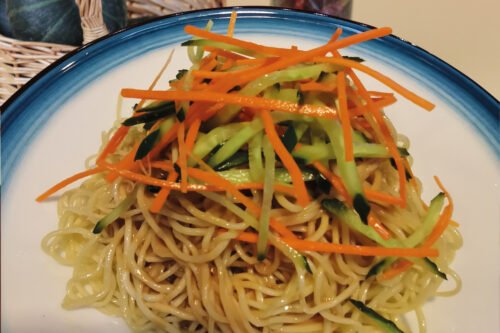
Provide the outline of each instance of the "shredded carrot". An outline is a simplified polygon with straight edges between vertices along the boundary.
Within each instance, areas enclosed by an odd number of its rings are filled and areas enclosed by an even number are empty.
[[[102,167],[98,166],[98,167],[80,172],[63,180],[50,188],[36,198],[36,201],[40,202],[45,200],[58,191],[72,183],[78,180],[94,174],[96,174],[104,170],[103,169]]]
[[[391,204],[396,205],[400,205],[401,203],[401,199],[400,197],[396,197],[386,193],[374,190],[368,186],[364,186],[363,189],[364,193],[366,197],[369,201],[375,201],[375,202]]]
[[[235,60],[233,59],[226,59],[220,68],[221,71],[225,71],[230,69],[231,68],[235,65]]]
[[[241,59],[247,59],[247,58],[238,54],[228,51],[213,47],[208,46],[204,46],[204,50],[210,52],[212,52],[217,51],[217,52],[219,55],[228,59],[236,60]]]
[[[239,59],[235,61],[235,64],[238,65],[251,65],[258,66],[273,62],[279,59],[280,58],[274,57],[269,57],[265,58],[251,58]]]
[[[420,106],[426,110],[431,111],[435,106],[434,104],[419,96],[405,88],[388,77],[384,75],[379,72],[374,70],[367,66],[355,61],[343,58],[331,57],[316,57],[312,60],[319,62],[323,62],[330,63],[361,71],[371,76],[392,89],[398,93],[402,96],[411,101],[415,104]]]
[[[439,253],[437,249],[431,248],[390,248],[371,246],[354,245],[331,243],[313,241],[303,240],[298,238],[292,239],[284,237],[282,240],[297,251],[310,251],[328,253],[334,253],[350,255],[371,256],[385,256],[408,257],[437,257]],[[256,233],[246,232],[242,232],[234,239],[251,243],[256,243],[258,239],[258,235]]]
[[[286,112],[300,114],[313,117],[319,117],[332,119],[335,118],[337,113],[335,109],[326,106],[316,105],[300,105],[296,103],[259,97],[214,92],[210,91],[150,91],[134,89],[122,89],[121,93],[123,97],[132,98],[146,98],[158,100],[200,101],[230,104],[234,104],[257,109],[269,109]],[[191,113],[195,114],[196,112],[194,108],[190,108]]]
[[[390,233],[384,226],[381,222],[374,214],[375,213],[370,212],[368,216],[368,225],[372,227],[384,240],[387,240],[391,238],[391,234]]]
[[[332,172],[326,167],[322,165],[320,161],[316,161],[311,164],[332,184],[334,188],[344,199],[350,203],[351,199],[341,179]]]
[[[150,207],[150,211],[153,213],[158,213],[164,205],[170,193],[171,189],[167,187],[163,187],[157,195],[153,201]],[[172,170],[169,174],[167,178],[167,181],[173,182],[177,179],[178,175],[176,171]]]
[[[185,145],[185,151],[190,152],[192,148],[193,147],[198,134],[201,123],[201,121],[199,118],[195,119],[191,126],[189,128],[186,136]]]
[[[336,30],[332,35],[330,38],[329,43],[330,41],[330,43],[335,41],[339,38],[342,33],[342,29],[336,29]]]
[[[406,271],[412,267],[413,266],[413,262],[406,260],[399,260],[393,264],[390,269],[381,274],[379,278],[377,278],[381,281],[389,280]]]
[[[366,89],[357,76],[352,70],[348,71],[348,72],[361,95],[366,101],[369,112],[375,119],[379,127],[386,145],[392,158],[394,159],[398,173],[399,181],[399,188],[401,200],[399,205],[404,209],[406,206],[406,178],[405,169],[395,141],[391,134],[389,129],[379,109],[373,105]]]
[[[270,112],[266,110],[260,110],[260,116],[263,122],[264,128],[268,138],[274,149],[287,170],[289,171],[293,184],[297,192],[296,198],[298,204],[304,207],[310,202],[309,196],[303,179],[301,171],[297,164],[284,145],[277,133],[271,116]]]
[[[229,44],[244,48],[244,49],[252,51],[263,54],[266,54],[278,56],[286,56],[298,51],[293,51],[289,49],[280,48],[265,46],[231,37],[223,35],[213,33],[203,29],[188,25],[183,30],[188,34],[193,35],[198,37]]]
[[[447,198],[449,203],[444,209],[437,222],[433,230],[430,234],[422,246],[426,247],[430,247],[436,242],[446,229],[450,223],[454,208],[453,201],[449,193],[436,175],[434,178],[436,182]]]
[[[236,11],[232,11],[231,14],[228,26],[227,35],[229,37],[233,37],[235,26],[236,21],[237,17],[237,13]]]
[[[129,130],[129,127],[124,126],[120,126],[110,139],[105,147],[99,156],[96,161],[96,164],[99,164],[105,160],[108,155],[114,152],[126,136]]]
[[[353,146],[352,137],[352,128],[350,122],[350,118],[348,112],[347,104],[346,87],[346,80],[344,71],[340,71],[337,76],[338,95],[339,115],[340,121],[342,126],[346,161],[350,162],[354,160]]]
[[[186,194],[187,190],[187,154],[185,144],[185,126],[182,122],[178,128],[177,134],[177,138],[179,153],[177,164],[179,166],[181,175],[181,191]]]
[[[300,90],[304,92],[309,91],[332,92],[336,90],[334,89],[337,89],[337,86],[332,84],[326,84],[314,81],[308,81],[310,82],[302,83],[300,85]]]

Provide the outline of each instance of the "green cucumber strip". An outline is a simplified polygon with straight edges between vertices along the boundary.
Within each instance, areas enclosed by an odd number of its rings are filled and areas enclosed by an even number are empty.
[[[447,280],[447,275],[439,269],[439,268],[435,262],[434,262],[430,259],[426,257],[426,258],[421,259],[421,260],[426,266],[428,268],[435,274],[441,278],[445,280]]]
[[[441,210],[444,204],[445,194],[440,191],[431,201],[426,215],[419,229],[415,230],[416,231],[407,238],[400,241],[407,247],[414,247],[423,242],[432,231],[433,228],[439,218]]]
[[[262,181],[264,173],[264,170],[262,158],[262,145],[263,133],[258,133],[249,141],[248,146],[248,160],[250,175],[251,180],[255,182]]]
[[[367,279],[372,276],[375,276],[382,272],[390,263],[390,261],[388,258],[384,258],[371,267],[366,276]]]
[[[303,144],[292,152],[292,156],[305,160],[309,163],[319,160],[334,160],[336,157],[332,145],[328,143],[316,143],[311,145]],[[367,143],[356,143],[353,147],[354,158],[389,158],[390,156],[387,148],[383,144]]]
[[[360,311],[369,317],[374,320],[378,327],[388,333],[405,333],[397,327],[395,323],[387,319],[378,313],[374,310],[367,306],[363,302],[349,298],[349,302]]]
[[[137,113],[150,112],[170,111],[172,115],[173,113],[171,112],[175,112],[175,103],[171,101],[161,101],[157,102],[153,102],[146,106],[140,109],[134,111]]]
[[[358,62],[360,63],[365,61],[364,59],[356,56],[341,56],[345,59],[346,59]]]
[[[402,247],[402,243],[395,239],[384,240],[373,228],[362,222],[359,215],[352,209],[346,206],[344,203],[337,199],[323,199],[321,204],[324,209],[332,214],[345,224],[355,231],[356,231],[373,240],[379,244],[385,247]]]
[[[122,125],[127,126],[133,126],[139,124],[153,122],[166,117],[175,113],[175,109],[168,108],[166,109],[159,109],[159,110],[142,113],[141,115],[131,117],[125,120],[122,124]]]
[[[363,193],[362,185],[357,170],[355,161],[345,161],[345,151],[343,135],[343,130],[338,120],[317,119],[318,121],[328,136],[337,160],[337,164],[339,167],[340,176],[346,186],[348,192],[354,200],[353,203],[354,208],[360,215],[363,221],[366,225],[368,216],[370,209],[370,207]]]
[[[217,173],[227,180],[235,184],[238,184],[252,182],[251,173],[249,169],[230,169],[232,170],[221,171]],[[286,169],[282,168],[275,169],[275,182],[283,184],[291,184],[292,180],[290,175]],[[317,170],[310,168],[301,169],[302,173],[302,177],[305,182],[311,181],[315,180],[318,176]]]
[[[139,160],[143,158],[152,150],[154,146],[163,135],[168,132],[173,125],[174,125],[175,121],[173,117],[168,117],[167,119],[163,120],[158,129],[152,132],[145,137],[139,146],[135,156],[133,160]]]
[[[275,152],[268,138],[265,136],[263,139],[263,149],[265,162],[264,165],[264,180],[263,193],[261,207],[262,207],[259,219],[257,250],[257,259],[261,261],[265,259],[267,254],[267,244],[269,232],[269,224],[274,190],[273,188],[275,176]]]
[[[292,123],[287,129],[284,134],[281,138],[281,140],[288,152],[292,152],[298,142],[298,137],[297,139],[296,131]]]
[[[243,122],[239,123],[234,123],[223,126],[218,127],[212,130],[208,133],[197,140],[193,148],[192,153],[196,156],[201,159],[205,158],[217,145],[219,145],[228,140],[245,127],[248,126],[249,122]],[[196,164],[191,158],[188,163],[191,167]]]
[[[204,39],[192,39],[194,40],[189,40],[182,43],[181,42],[181,46],[196,46],[200,47],[203,46],[207,46],[220,49],[237,53],[253,57],[263,57],[264,55],[256,52],[226,43]]]
[[[224,145],[221,149],[220,149],[208,160],[208,164],[213,167],[222,163],[235,153],[255,135],[263,129],[263,125],[260,118],[256,118],[249,123],[243,128],[235,135],[230,138]]]
[[[152,149],[156,143],[159,137],[160,131],[159,129],[156,130],[150,133],[143,139],[138,148],[134,158],[134,161],[139,160],[145,157]]]
[[[241,165],[244,164],[248,163],[249,159],[248,158],[248,153],[242,150],[238,151],[229,158],[220,164],[215,167],[214,168],[215,171],[223,171],[228,170]]]
[[[128,194],[126,198],[107,215],[103,218],[97,222],[92,232],[95,234],[99,234],[105,228],[120,217],[122,213],[126,212],[135,201],[136,195],[136,191],[135,189]]]

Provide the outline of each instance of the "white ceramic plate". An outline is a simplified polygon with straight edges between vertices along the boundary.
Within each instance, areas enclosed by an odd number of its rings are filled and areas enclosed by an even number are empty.
[[[96,152],[100,144],[100,134],[111,127],[118,93],[122,87],[146,88],[165,60],[170,50],[175,48],[174,60],[164,77],[172,77],[178,69],[188,67],[186,52],[178,45],[187,38],[182,29],[185,24],[204,26],[209,18],[215,21],[214,31],[221,32],[226,28],[230,9],[220,9],[171,16],[114,34],[67,56],[34,79],[3,106],[2,123],[2,213],[1,234],[2,332],[126,332],[127,328],[119,318],[108,317],[93,309],[63,311],[60,306],[71,270],[60,266],[41,251],[40,242],[43,236],[57,227],[56,200],[36,204],[34,198],[59,180],[83,169],[85,159]],[[454,197],[456,204],[455,217],[460,223],[465,242],[453,266],[463,278],[463,290],[457,297],[431,300],[425,307],[430,332],[500,332],[499,277],[500,249],[498,169],[498,101],[460,72],[425,51],[392,36],[344,50],[344,54],[357,55],[367,59],[367,64],[386,73],[402,84],[434,102],[438,106],[431,114],[403,100],[387,111],[401,133],[406,133],[411,139],[416,173],[424,183],[424,196],[428,201],[437,191],[431,176],[439,175]],[[287,46],[295,44],[302,48],[309,48],[325,42],[336,27],[344,27],[344,36],[369,29],[365,25],[319,15],[265,8],[239,9],[236,36],[271,45]],[[369,87],[389,91],[377,82],[367,79]]]

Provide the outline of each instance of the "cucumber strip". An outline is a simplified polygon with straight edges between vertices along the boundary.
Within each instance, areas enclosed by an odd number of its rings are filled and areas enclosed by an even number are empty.
[[[192,39],[181,43],[181,47],[182,46],[194,47],[192,46],[202,47],[207,46],[220,49],[237,53],[253,57],[263,57],[264,55],[244,48],[232,45],[227,43],[215,41],[204,39]]]
[[[235,184],[239,184],[251,182],[254,180],[251,177],[251,171],[248,169],[230,169],[232,170],[221,171],[217,173],[227,180]],[[283,184],[291,184],[292,180],[290,175],[286,169],[282,168],[275,169],[275,182]],[[302,177],[305,182],[316,180],[315,179],[319,176],[315,169],[309,168],[301,169],[302,173]]]
[[[220,149],[208,160],[208,164],[213,167],[222,163],[234,154],[256,134],[262,130],[263,126],[262,122],[260,118],[256,118],[249,123],[236,134],[231,137],[224,145],[221,149]]]
[[[310,163],[319,160],[332,160],[336,159],[335,153],[331,144],[323,143],[314,143],[310,145],[303,144],[298,148],[293,151],[292,155],[295,157],[300,158]],[[354,158],[388,158],[391,156],[386,147],[382,144],[366,143],[357,143],[353,145]]]
[[[142,113],[141,115],[131,117],[125,120],[122,124],[122,125],[127,126],[133,126],[139,124],[152,122],[166,117],[170,115],[175,114],[175,107],[174,109],[168,108],[164,108],[166,109],[159,109],[159,110]]]
[[[262,201],[261,206],[261,213],[259,219],[259,226],[258,233],[259,235],[257,245],[257,258],[260,262],[265,259],[267,254],[267,244],[269,232],[269,224],[274,190],[273,186],[275,177],[275,152],[268,138],[265,136],[263,140],[263,149],[265,161],[265,169]]]
[[[196,64],[200,62],[200,61],[203,57],[204,52],[204,48],[201,46],[195,45],[191,45],[193,46],[188,46],[188,56],[190,60],[193,64]],[[213,21],[209,20],[205,26],[205,30],[210,31],[213,25]],[[190,41],[194,42],[195,41],[199,38],[195,36],[194,35]]]
[[[426,268],[430,269],[432,272],[441,278],[445,280],[448,280],[446,274],[440,270],[436,263],[434,262],[430,259],[426,257],[426,258],[421,259],[421,263],[422,262],[425,264]]]
[[[395,239],[384,240],[373,228],[362,222],[359,216],[356,212],[345,205],[344,203],[337,199],[323,199],[321,203],[322,207],[329,212],[335,216],[343,223],[347,225],[352,229],[375,241],[377,243],[385,247],[402,247],[402,243]]]
[[[144,107],[134,111],[137,113],[166,111],[175,112],[175,103],[171,101],[155,101]]]
[[[340,175],[349,193],[353,199],[353,207],[360,216],[363,223],[367,224],[367,219],[370,209],[370,207],[363,193],[362,185],[357,170],[355,161],[345,161],[345,151],[343,134],[343,130],[338,120],[318,119],[317,121],[321,124],[324,130],[327,134],[336,157],[339,168]]]
[[[244,164],[248,163],[249,159],[248,158],[248,153],[242,150],[238,151],[229,158],[220,164],[215,167],[214,168],[215,171],[223,171],[228,170],[241,165]]]
[[[228,140],[241,130],[246,126],[248,126],[249,122],[243,122],[239,123],[234,123],[219,127],[212,130],[207,134],[197,140],[193,148],[192,153],[196,156],[201,159],[205,158],[217,145],[219,145]],[[190,159],[188,163],[191,167],[197,163],[191,159]]]
[[[171,129],[175,122],[174,117],[168,117],[167,119],[163,120],[158,129],[152,132],[145,137],[140,144],[134,157],[134,160],[139,160],[143,158],[150,152],[161,137]]]
[[[318,77],[321,71],[330,72],[339,67],[331,64],[316,64],[312,65],[298,65],[282,70],[270,73],[249,83],[240,90],[239,94],[246,96],[255,96],[277,83],[288,82]],[[225,107],[213,117],[210,120],[208,125],[212,127],[229,122],[239,111],[241,107],[236,105],[230,105]]]
[[[298,143],[298,139],[296,133],[296,131],[292,123],[286,130],[284,134],[281,138],[281,140],[288,152],[292,152],[297,144]]]
[[[360,311],[364,314],[371,318],[375,322],[378,327],[388,333],[405,333],[400,329],[398,328],[395,323],[387,319],[378,313],[374,310],[367,306],[363,302],[349,298],[349,302]]]
[[[392,260],[391,262],[392,257],[388,258],[385,258],[381,260],[371,267],[366,276],[366,280],[367,279],[372,276],[375,276],[382,272],[385,268],[393,262]]]
[[[258,133],[249,141],[248,148],[248,159],[250,178],[254,182],[263,180],[264,170],[262,158],[262,145],[263,133]]]
[[[414,247],[419,244],[431,233],[434,226],[439,218],[441,210],[444,204],[445,194],[440,191],[431,201],[426,215],[419,229],[415,230],[414,233],[407,238],[400,241],[407,247]]]
[[[107,215],[98,221],[95,226],[92,232],[95,234],[99,234],[105,228],[110,224],[119,218],[122,214],[122,213],[126,212],[135,201],[136,197],[136,188],[128,194],[126,198]]]

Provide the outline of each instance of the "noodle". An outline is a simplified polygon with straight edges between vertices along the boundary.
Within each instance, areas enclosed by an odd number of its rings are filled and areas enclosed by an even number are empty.
[[[298,204],[296,198],[273,189],[273,183],[278,171],[268,169],[281,161],[264,152],[265,168],[259,151],[272,145],[266,136],[262,137],[260,133],[248,144],[250,155],[257,149],[259,157],[249,161],[251,177],[262,177],[264,190],[245,190],[245,194],[263,210],[262,216],[256,216],[230,194],[210,191],[186,192],[172,190],[158,214],[149,210],[156,195],[151,186],[118,177],[109,182],[106,172],[93,175],[79,187],[65,192],[58,201],[59,227],[42,240],[42,249],[60,263],[73,268],[73,275],[68,282],[63,305],[65,309],[93,307],[107,314],[122,317],[134,332],[373,332],[378,327],[374,321],[356,309],[348,300],[359,300],[403,329],[408,329],[403,315],[414,310],[420,332],[426,332],[427,326],[422,308],[426,300],[434,296],[450,296],[460,291],[461,279],[450,266],[456,252],[463,242],[455,226],[448,226],[434,246],[439,250],[439,257],[435,259],[436,266],[454,281],[453,288],[438,292],[442,279],[426,267],[422,260],[412,262],[410,268],[389,279],[379,276],[367,277],[373,266],[384,258],[307,251],[299,255],[271,229],[259,230],[258,226],[273,218],[299,238],[314,242],[373,246],[375,242],[333,216],[322,205],[322,200],[329,197],[342,198],[337,191],[315,194],[305,208]],[[402,243],[420,227],[429,209],[421,200],[421,186],[417,178],[407,183],[406,208],[383,202],[371,205],[371,213],[380,220],[393,238]],[[387,158],[357,158],[355,166],[360,184],[398,198],[400,191],[398,172]],[[122,142],[106,158],[107,164],[121,163],[147,134],[144,130],[132,127]],[[236,240],[242,231],[268,233],[267,251],[261,259],[255,244]],[[134,195],[132,205],[98,234],[94,233],[96,224],[118,207],[125,197]],[[360,133],[373,142],[382,142],[383,134],[373,115],[367,114],[366,121],[372,129],[361,128]],[[149,155],[137,165],[136,172],[161,179]],[[174,142],[164,150],[164,159],[175,162],[183,153],[183,146]],[[327,136],[312,125],[304,134],[304,140],[323,142]],[[397,132],[386,117],[387,125],[400,148],[409,148],[409,140]],[[102,134],[103,148],[111,141],[113,130]],[[188,86],[204,84],[191,76],[183,84]],[[331,163],[331,173],[341,174],[339,164]],[[194,68],[206,66],[203,57]],[[93,156],[85,162],[88,167],[97,157]],[[198,138],[205,138],[210,135],[204,131]],[[283,89],[291,89],[292,83],[286,83]],[[306,268],[296,261],[303,258]],[[361,97],[357,102],[364,108]],[[348,94],[356,93],[349,87]],[[194,58],[198,53],[191,49]],[[318,189],[310,188],[312,194]]]

